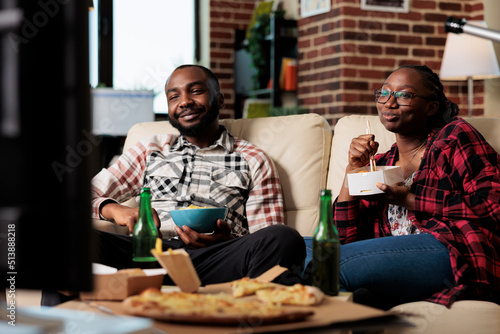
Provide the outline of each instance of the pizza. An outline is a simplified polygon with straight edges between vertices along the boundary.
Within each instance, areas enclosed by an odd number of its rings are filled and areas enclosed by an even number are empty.
[[[244,278],[231,282],[232,295],[236,298],[255,294],[256,291],[264,289],[271,289],[277,287],[278,285],[274,283],[268,282],[262,282],[255,279],[252,279],[248,277],[244,277]]]
[[[173,322],[190,323],[236,325],[258,325],[296,321],[300,321],[313,314],[313,310],[295,309],[285,308],[274,304],[261,302],[255,298],[235,298],[230,294],[225,293],[209,294],[178,292],[163,293],[155,288],[148,288],[140,294],[126,298],[122,303],[122,307],[125,312],[132,315],[148,317],[153,319]]]
[[[231,282],[232,293],[234,298],[256,294],[259,300],[275,304],[308,306],[318,304],[323,300],[324,294],[320,289],[310,286],[305,286],[301,284],[296,284],[292,286],[285,286],[274,283],[266,282],[261,282],[255,279],[244,277],[244,278]]]
[[[301,284],[296,284],[292,286],[282,286],[272,289],[264,289],[256,292],[257,298],[262,301],[269,303],[281,305],[296,305],[307,306],[319,304],[324,299],[324,293],[318,288],[311,286],[305,286]]]

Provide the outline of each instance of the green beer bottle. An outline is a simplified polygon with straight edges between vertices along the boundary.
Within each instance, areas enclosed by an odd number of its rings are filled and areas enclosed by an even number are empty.
[[[339,272],[340,248],[338,232],[333,222],[332,195],[330,190],[325,189],[321,190],[319,223],[315,232],[313,239],[312,277],[312,285],[317,287],[322,290],[325,294],[333,296],[338,295],[339,291]]]
[[[133,263],[135,267],[144,269],[153,268],[157,268],[158,264],[156,258],[151,253],[151,249],[155,249],[156,240],[158,237],[158,231],[154,223],[151,204],[151,194],[149,188],[143,188],[140,198],[139,218],[134,228],[133,235]]]

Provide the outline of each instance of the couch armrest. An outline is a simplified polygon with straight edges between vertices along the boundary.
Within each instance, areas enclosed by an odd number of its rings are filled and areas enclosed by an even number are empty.
[[[120,226],[110,221],[93,219],[92,222],[93,228],[103,231],[108,232],[126,235],[130,235],[129,234],[128,228],[124,226]]]

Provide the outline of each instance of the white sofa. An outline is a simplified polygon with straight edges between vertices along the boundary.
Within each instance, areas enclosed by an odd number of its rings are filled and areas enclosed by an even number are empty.
[[[231,134],[248,140],[263,149],[274,161],[281,179],[283,188],[287,223],[295,228],[304,236],[312,236],[319,216],[319,197],[320,189],[326,185],[332,135],[331,128],[323,118],[314,114],[251,119],[225,119],[220,122],[227,127]],[[124,145],[125,151],[138,141],[151,135],[159,133],[178,133],[167,121],[135,124],[130,130]],[[17,297],[21,306],[40,305],[40,292],[35,290],[20,292]],[[127,234],[128,229],[107,221],[99,220],[93,220],[94,228],[111,232]],[[130,199],[125,203],[131,206],[137,206],[136,199]]]
[[[221,121],[228,129],[231,134],[248,140],[266,151],[275,162],[281,179],[284,193],[287,224],[294,227],[305,237],[312,236],[317,223],[319,210],[319,190],[325,187],[331,189],[334,197],[338,194],[342,185],[347,161],[347,151],[352,138],[365,132],[367,120],[380,145],[379,152],[386,151],[394,142],[396,137],[382,126],[377,116],[368,116],[352,115],[341,118],[334,128],[333,135],[330,127],[321,116],[313,114],[250,119],[226,119]],[[417,302],[398,305],[392,310],[415,314],[408,318],[416,327],[395,331],[400,333],[500,333],[500,306],[494,303],[479,301],[457,301],[449,309],[443,306],[427,302]],[[139,140],[155,133],[176,132],[168,122],[139,123],[130,129],[125,144],[125,150]],[[485,137],[499,153],[500,151],[500,118],[467,118]],[[118,231],[120,228],[107,222],[97,221],[95,223],[99,228]],[[136,205],[133,200],[130,205]],[[392,333],[391,329],[385,332]]]
[[[319,211],[319,192],[326,184],[332,134],[330,126],[321,116],[314,114],[297,115],[248,119],[225,119],[220,121],[233,136],[245,139],[256,145],[267,153],[273,160],[280,176],[284,195],[285,213],[287,224],[295,228],[304,236],[312,236],[318,219]],[[151,135],[159,133],[177,133],[176,129],[172,127],[168,121],[138,123],[130,129],[124,144],[124,151],[138,141]],[[95,226],[100,229],[117,232],[127,233],[127,229],[102,221],[94,221]],[[131,206],[138,206],[134,198],[126,203]]]
[[[317,223],[319,210],[319,192],[323,187],[331,188],[335,198],[342,185],[347,159],[347,150],[352,138],[365,132],[367,119],[370,123],[371,129],[380,145],[380,151],[386,151],[395,140],[394,135],[385,130],[376,116],[364,116],[354,115],[341,118],[335,125],[333,139],[331,128],[322,117],[314,114],[251,119],[221,120],[231,134],[248,140],[266,151],[274,161],[280,175],[284,193],[287,224],[294,227],[305,237],[312,236]],[[494,303],[479,301],[457,301],[449,309],[443,306],[427,302],[417,302],[398,305],[392,310],[415,314],[407,318],[416,326],[406,329],[388,330],[384,333],[500,333],[500,306]],[[175,132],[168,122],[140,123],[132,127],[125,142],[125,150],[139,140],[153,134]],[[486,138],[500,153],[500,118],[467,118]],[[94,221],[96,228],[127,234],[127,230],[105,221]],[[129,204],[136,205],[134,198]]]

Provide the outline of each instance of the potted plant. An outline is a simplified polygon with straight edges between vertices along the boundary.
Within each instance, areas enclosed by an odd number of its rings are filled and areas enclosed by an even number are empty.
[[[267,86],[270,76],[270,39],[266,37],[270,36],[270,19],[271,15],[278,17],[284,17],[285,11],[280,9],[270,14],[266,13],[255,16],[255,22],[249,30],[247,39],[248,51],[255,71],[252,78],[254,89],[259,89],[264,88]]]
[[[248,43],[248,51],[252,62],[252,66],[255,70],[252,76],[253,88],[258,89],[266,87],[268,81],[270,76],[270,45],[269,41],[266,41],[266,37],[270,32],[270,18],[269,14],[260,14],[255,19],[255,24],[250,28],[247,41]]]

